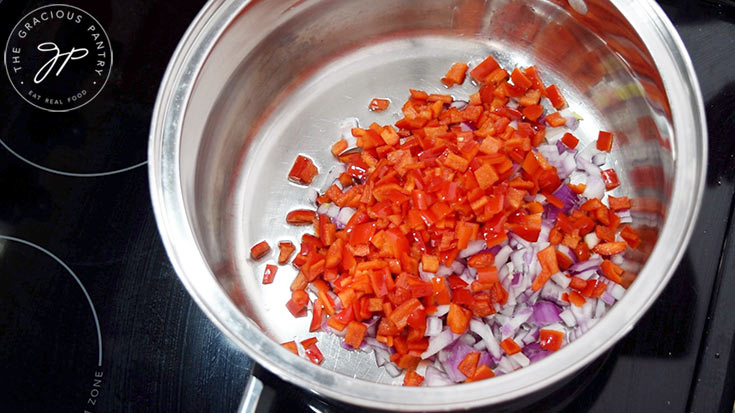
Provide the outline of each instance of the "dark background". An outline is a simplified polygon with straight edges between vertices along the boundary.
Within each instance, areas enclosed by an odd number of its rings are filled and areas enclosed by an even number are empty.
[[[4,411],[170,412],[235,411],[252,367],[251,361],[227,341],[191,300],[171,268],[160,241],[150,205],[146,167],[132,168],[145,160],[151,111],[162,75],[174,46],[204,1],[68,1],[95,16],[106,29],[114,51],[114,68],[106,87],[91,104],[67,114],[51,114],[33,108],[16,95],[3,73],[0,82],[0,138],[6,148],[0,148],[0,274],[0,404]],[[565,386],[534,396],[543,399],[529,406],[531,399],[507,407],[533,411],[606,412],[731,411],[733,406],[732,343],[735,322],[730,315],[735,306],[734,249],[731,238],[735,141],[731,136],[735,123],[735,14],[727,2],[660,0],[661,5],[676,26],[694,62],[706,104],[710,148],[707,186],[701,213],[687,253],[664,293],[627,337]],[[311,411],[307,403],[324,411],[345,410],[306,398],[306,394],[259,370],[258,374],[277,389],[276,397],[265,396],[273,411]],[[45,2],[0,1],[0,39],[4,39],[21,16]],[[99,319],[102,343],[102,362],[99,366],[97,332],[89,303],[71,273],[50,255],[34,246],[2,237],[16,237],[47,250],[64,262],[87,290]],[[12,149],[28,163],[9,153]]]

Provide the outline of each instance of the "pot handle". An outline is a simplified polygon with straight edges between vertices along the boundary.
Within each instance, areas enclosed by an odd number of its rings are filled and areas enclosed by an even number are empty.
[[[260,398],[264,387],[263,382],[252,374],[251,374],[247,384],[239,407],[237,411],[239,413],[255,413],[258,409]]]

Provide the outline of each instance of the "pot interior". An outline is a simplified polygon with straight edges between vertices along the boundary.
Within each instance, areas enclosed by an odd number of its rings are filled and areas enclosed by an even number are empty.
[[[311,187],[324,190],[326,172],[336,163],[329,150],[353,117],[364,127],[373,122],[387,124],[395,122],[411,87],[464,99],[477,88],[469,83],[447,90],[439,81],[454,61],[478,62],[491,53],[506,68],[536,65],[546,85],[557,83],[573,110],[584,119],[575,135],[581,139],[581,147],[595,141],[599,130],[613,131],[616,143],[606,165],[616,169],[622,185],[612,193],[634,199],[633,225],[643,237],[643,246],[627,255],[624,268],[638,274],[650,255],[670,209],[676,150],[670,104],[659,72],[643,42],[619,11],[608,1],[571,1],[578,11],[565,1],[461,0],[424,0],[420,1],[360,0],[251,1],[222,32],[193,85],[193,91],[184,113],[179,157],[182,189],[188,220],[204,258],[230,300],[277,343],[307,336],[309,317],[294,319],[285,307],[296,270],[289,266],[280,266],[273,285],[260,284],[265,264],[274,261],[274,255],[254,263],[249,257],[249,248],[264,238],[275,249],[279,240],[289,240],[298,246],[301,234],[312,229],[285,224],[287,211],[309,206],[307,189],[289,182],[286,175],[298,153],[313,158],[321,174]],[[342,350],[337,338],[319,333],[325,368],[367,381],[391,383],[395,380],[376,365],[372,354]],[[393,103],[386,112],[370,112],[366,106],[373,97],[389,98]]]

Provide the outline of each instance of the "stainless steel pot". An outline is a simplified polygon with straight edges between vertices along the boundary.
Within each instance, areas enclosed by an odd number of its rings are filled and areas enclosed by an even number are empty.
[[[192,23],[172,58],[159,93],[152,124],[149,154],[149,171],[153,205],[164,244],[182,282],[205,313],[233,341],[257,361],[282,378],[321,395],[354,404],[393,410],[447,410],[494,404],[527,395],[577,371],[624,336],[658,296],[678,264],[694,224],[705,180],[706,132],[702,100],[691,62],[673,26],[653,0],[401,0],[211,0]],[[327,360],[319,367],[279,347],[280,342],[306,336],[307,319],[293,319],[284,306],[295,270],[280,267],[274,284],[262,286],[260,280],[265,262],[251,262],[247,249],[257,241],[297,240],[302,230],[285,225],[284,216],[290,209],[308,205],[306,191],[287,182],[286,173],[298,152],[313,156],[323,173],[334,163],[328,149],[340,134],[340,121],[355,115],[363,124],[395,122],[396,106],[382,114],[367,111],[371,97],[390,97],[396,105],[404,100],[410,87],[446,93],[438,80],[454,61],[476,61],[492,53],[507,67],[537,64],[546,82],[560,84],[571,106],[585,118],[579,133],[586,142],[594,140],[599,129],[614,131],[617,143],[609,161],[619,173],[622,185],[618,191],[635,199],[634,224],[645,235],[642,248],[626,257],[626,269],[640,274],[624,298],[590,331],[552,356],[519,371],[482,382],[437,388],[390,386],[392,379],[375,365],[371,354],[343,351],[336,339],[324,336],[319,339]],[[468,96],[471,84],[448,91],[458,97]],[[256,381],[248,394],[257,396]]]

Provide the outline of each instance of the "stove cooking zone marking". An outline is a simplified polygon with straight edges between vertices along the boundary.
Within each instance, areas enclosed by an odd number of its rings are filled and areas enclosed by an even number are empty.
[[[97,399],[100,393],[100,389],[102,384],[103,371],[95,371],[93,381],[89,391],[88,398],[86,402],[86,406],[83,413],[93,413],[94,410],[87,410],[90,409],[94,409],[94,406],[96,406]]]
[[[112,51],[109,39],[101,24],[86,11],[67,4],[53,4],[35,9],[22,18],[13,29],[7,41],[4,56],[6,71],[11,84],[19,95],[30,104],[40,109],[52,112],[63,112],[76,109],[92,101],[103,89],[109,77],[112,66]]]
[[[86,289],[76,274],[72,271],[70,267],[54,254],[42,247],[29,241],[9,236],[0,235],[0,240],[16,242],[31,247],[49,256],[65,269],[77,283],[81,289],[90,307],[94,321],[96,329],[98,345],[98,357],[97,366],[102,367],[102,343],[100,326],[96,310],[90,297]]]

